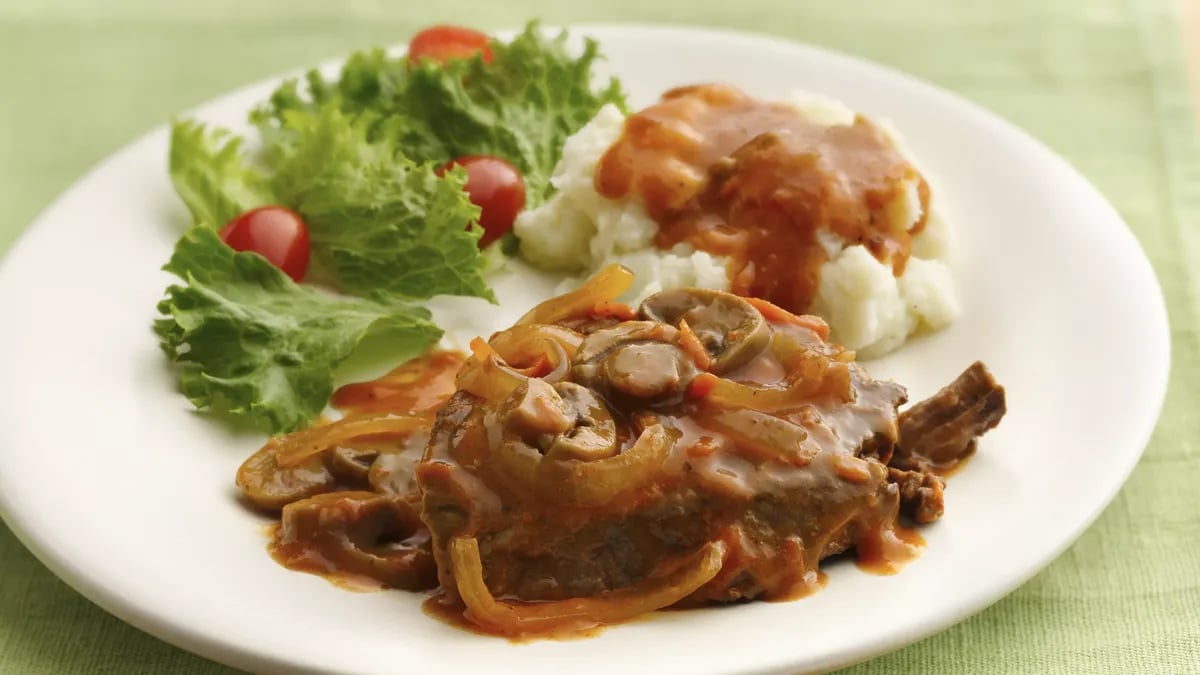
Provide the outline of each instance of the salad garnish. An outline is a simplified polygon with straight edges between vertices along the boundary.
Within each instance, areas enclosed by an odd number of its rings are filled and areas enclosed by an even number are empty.
[[[435,26],[414,40],[412,55],[394,57],[379,49],[353,54],[334,79],[312,70],[302,80],[287,80],[251,116],[258,138],[247,138],[191,120],[179,120],[172,127],[169,166],[172,182],[194,221],[164,269],[183,281],[168,288],[155,328],[165,352],[179,365],[183,392],[201,410],[219,410],[276,434],[310,425],[325,406],[333,386],[333,372],[369,332],[386,329],[401,343],[424,347],[442,335],[420,303],[438,294],[495,298],[484,277],[489,259],[480,248],[498,241],[504,251],[513,251],[512,221],[523,206],[540,204],[553,190],[549,180],[564,141],[608,102],[624,108],[624,94],[615,78],[593,87],[597,45],[587,40],[578,56],[570,51],[566,33],[547,38],[534,22],[511,41],[467,39],[470,33]]]

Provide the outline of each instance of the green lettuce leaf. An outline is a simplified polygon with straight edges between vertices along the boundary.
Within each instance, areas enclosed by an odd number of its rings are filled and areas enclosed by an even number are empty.
[[[221,241],[213,228],[203,224],[193,227],[182,237],[165,269],[185,281],[187,285],[172,285],[158,307],[161,317],[154,324],[163,350],[180,366],[182,391],[198,409],[222,411],[274,433],[305,427],[322,411],[333,390],[333,369],[350,355],[368,334],[386,331],[400,339],[415,339],[428,343],[441,335],[423,308],[389,299],[341,297],[298,285],[256,253],[236,253]]]
[[[198,122],[184,120],[172,124],[168,165],[170,176],[177,192],[191,213],[194,222],[212,223],[219,227],[243,211],[273,201],[265,175],[250,166],[242,150],[243,140],[222,129],[210,130]]]
[[[291,142],[274,146],[270,173],[254,169],[241,151],[241,140],[220,129],[210,129],[191,121],[177,122],[172,128],[171,173],[176,190],[188,205],[195,221],[221,225],[245,210],[266,204],[282,204],[299,213],[308,225],[314,269],[308,278],[325,282],[343,292],[360,296],[380,292],[404,299],[426,299],[439,294],[475,296],[495,301],[483,276],[487,261],[479,250],[478,210],[464,190],[465,172],[458,169],[437,177],[434,163],[416,164],[403,153],[394,131],[372,131],[395,123],[381,121],[375,113],[345,114],[335,100],[312,112],[295,110],[287,114]]]
[[[369,133],[381,123],[373,113],[346,115],[337,105],[325,104],[317,112],[293,111],[288,114],[288,128],[297,135],[294,142],[277,149],[277,169],[270,182],[282,202],[302,214],[308,224],[315,263],[340,291],[358,295],[380,292],[407,299],[426,299],[438,294],[475,296],[496,300],[484,279],[486,260],[479,250],[479,210],[464,191],[466,172],[458,168],[439,178],[432,163],[419,165],[406,157],[392,132]]]
[[[303,93],[297,81],[286,82],[251,116],[275,153],[288,153],[287,146],[299,142],[294,113],[314,114],[325,106],[337,105],[347,115],[373,114],[374,123],[365,129],[369,137],[388,136],[414,161],[442,163],[467,154],[488,154],[506,158],[522,171],[527,185],[527,207],[539,205],[552,191],[549,181],[565,139],[591,119],[603,104],[611,103],[625,109],[625,98],[617,79],[611,79],[599,90],[592,88],[593,69],[599,57],[596,43],[585,40],[583,53],[576,58],[567,50],[567,33],[545,38],[535,22],[509,43],[492,42],[493,61],[487,64],[479,57],[442,64],[426,61],[411,67],[405,57],[389,58],[380,50],[359,53],[347,61],[336,81],[329,81],[316,71],[308,73]]]
[[[479,213],[464,191],[466,176],[461,167],[437,176],[436,167],[465,154],[488,154],[506,158],[525,174],[528,207],[537,206],[552,190],[549,180],[564,141],[608,102],[624,107],[624,97],[615,79],[598,89],[591,87],[598,50],[590,41],[578,58],[567,51],[565,34],[546,39],[533,24],[509,44],[494,42],[492,63],[479,58],[413,66],[378,49],[352,55],[334,80],[313,71],[301,82],[286,82],[250,117],[262,136],[251,156],[243,138],[186,120],[173,124],[169,161],[171,178],[195,225],[183,236],[165,269],[184,281],[168,288],[155,325],[163,349],[181,369],[182,391],[199,409],[223,411],[277,433],[306,426],[322,410],[332,390],[333,370],[369,336],[382,333],[407,345],[426,344],[441,335],[426,310],[412,303],[440,294],[470,295],[495,300],[483,277],[490,258],[478,249]],[[344,297],[295,283],[255,253],[234,253],[221,242],[215,230],[247,209],[275,203],[298,211],[309,227],[313,263],[307,277],[355,297]],[[500,248],[512,254],[518,242],[509,234]]]

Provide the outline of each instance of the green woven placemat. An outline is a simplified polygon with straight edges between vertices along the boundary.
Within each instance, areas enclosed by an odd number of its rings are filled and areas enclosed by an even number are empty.
[[[950,88],[1018,123],[1068,158],[1114,202],[1147,249],[1166,292],[1172,323],[1174,376],[1162,420],[1143,461],[1117,500],[1068,553],[1016,593],[955,628],[904,650],[845,671],[857,675],[892,673],[1200,673],[1200,453],[1193,414],[1200,402],[1200,288],[1195,271],[1200,263],[1200,147],[1183,71],[1176,18],[1167,0],[1010,0],[1004,3],[945,0],[802,2],[787,0],[615,0],[585,8],[550,0],[419,3],[378,0],[212,0],[188,4],[150,0],[4,0],[0,7],[0,246],[3,251],[37,212],[92,164],[170,115],[243,83],[372,44],[393,44],[430,22],[469,20],[481,28],[515,27],[537,15],[552,23],[623,21],[703,24],[769,32],[866,56]],[[228,670],[169,646],[108,616],[54,578],[0,526],[0,673],[216,673]],[[1130,345],[1127,358],[1137,359],[1138,345]],[[0,329],[20,329],[1,320]]]

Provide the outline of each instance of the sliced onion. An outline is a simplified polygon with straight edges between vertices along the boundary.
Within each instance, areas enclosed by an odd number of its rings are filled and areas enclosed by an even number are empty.
[[[787,372],[789,382],[800,376],[818,380],[824,371],[832,369],[836,370],[845,368],[844,364],[853,362],[856,353],[833,343],[813,343],[802,341],[793,335],[777,331],[770,345],[771,351]],[[844,384],[849,389],[849,380],[846,376]]]
[[[786,370],[789,388],[811,397],[828,394],[847,402],[854,401],[855,393],[851,378],[850,364],[854,358],[851,352],[849,360],[843,357],[848,353],[837,345],[827,344],[817,346],[805,345],[790,336],[779,334],[771,344],[775,354]]]
[[[507,363],[524,367],[546,354],[545,340],[559,345],[568,357],[573,358],[584,338],[582,334],[561,326],[541,324],[518,324],[493,336],[489,342],[493,350]]]
[[[460,391],[466,391],[491,403],[498,404],[529,379],[530,375],[510,366],[494,351],[489,354],[480,350],[476,356],[469,360],[459,373],[456,385]],[[540,378],[550,383],[556,382],[565,378],[570,368],[571,361],[564,347],[556,341],[542,338],[535,341],[537,347],[545,358],[550,371],[540,374]]]
[[[543,457],[536,467],[536,491],[539,496],[552,502],[579,507],[598,507],[609,503],[621,495],[646,487],[660,476],[662,468],[674,444],[674,436],[662,424],[653,424],[645,429],[631,447],[612,457],[591,461]]]
[[[565,320],[583,315],[602,303],[616,299],[632,285],[634,274],[627,268],[615,263],[609,265],[587,280],[577,289],[543,302],[536,306],[518,320],[516,325],[527,324],[555,324]]]
[[[753,386],[721,378],[711,373],[702,373],[693,380],[688,393],[697,398],[701,398],[715,405],[753,409],[770,412],[794,408],[824,396],[832,396],[843,401],[852,401],[854,396],[849,363],[839,360],[799,342],[784,334],[778,333],[772,339],[771,348],[787,373],[782,386]]]
[[[483,399],[497,404],[506,398],[519,386],[527,380],[527,376],[514,370],[494,356],[490,356],[481,361],[473,359],[466,364],[460,373],[456,385],[459,390],[468,392]]]
[[[828,375],[816,380],[806,377],[800,377],[784,388],[750,386],[718,377],[709,373],[702,373],[694,379],[689,389],[691,396],[705,399],[708,403],[719,406],[745,408],[770,412],[792,409],[811,402],[822,394],[840,395],[846,391],[850,391],[848,370],[844,368],[845,364],[838,364],[843,366],[840,372],[836,369],[828,369]],[[844,380],[844,386],[837,380]]]
[[[551,368],[548,372],[542,372],[538,377],[551,384],[563,381],[567,376],[572,364],[571,358],[566,347],[562,344],[556,341],[548,339],[541,339],[535,341],[539,347],[543,348],[542,357],[547,359]]]
[[[430,429],[432,420],[428,417],[387,413],[348,416],[333,423],[272,438],[268,443],[275,453],[277,465],[282,468],[298,465],[309,458],[330,448],[364,436],[389,435],[405,436],[419,430]]]
[[[485,584],[478,542],[475,537],[455,537],[450,542],[450,560],[459,595],[466,606],[466,618],[487,629],[509,636],[567,628],[584,628],[590,625],[616,623],[673,605],[697,590],[717,576],[723,565],[726,547],[722,540],[708,543],[675,570],[660,577],[648,578],[633,586],[592,597],[526,604],[517,604],[496,600]]]
[[[475,337],[470,341],[469,346],[475,359],[479,361],[483,361],[490,357],[498,357],[497,353],[492,348],[488,342],[479,337]]]
[[[770,414],[747,408],[728,408],[720,406],[708,411],[703,420],[704,425],[736,441],[738,449],[761,460],[775,461],[800,467],[807,466],[820,449],[810,443],[804,443],[808,438],[808,432],[804,427]]]

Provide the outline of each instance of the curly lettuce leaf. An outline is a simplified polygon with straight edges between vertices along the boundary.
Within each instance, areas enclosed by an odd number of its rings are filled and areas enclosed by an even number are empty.
[[[437,177],[434,164],[417,164],[406,157],[393,132],[370,133],[382,123],[374,114],[349,115],[327,103],[316,112],[292,111],[287,116],[288,128],[296,134],[295,142],[278,150],[277,169],[270,182],[281,201],[303,215],[309,227],[314,261],[340,291],[358,295],[380,292],[407,299],[426,299],[438,294],[475,296],[495,300],[484,278],[486,262],[477,245],[483,230],[478,226],[479,210],[464,191],[466,173],[459,169]]]
[[[597,43],[587,39],[582,56],[572,59],[566,47],[568,37],[565,32],[553,38],[544,37],[536,24],[531,24],[509,44],[494,43],[491,64],[475,58],[448,69],[427,61],[413,70],[408,83],[396,96],[399,113],[413,122],[403,142],[419,150],[451,157],[474,154],[490,154],[504,157],[520,168],[526,179],[529,206],[539,205],[551,192],[550,179],[566,139],[590,120],[606,102],[624,107],[625,101],[619,83],[613,78],[602,91],[592,90],[592,70],[598,57]],[[441,147],[434,143],[417,144],[419,139],[437,138]]]
[[[368,136],[391,136],[410,160],[441,163],[467,154],[488,154],[506,158],[523,172],[527,187],[527,207],[539,205],[551,192],[550,178],[566,138],[587,123],[604,104],[611,103],[625,109],[625,97],[615,77],[598,90],[592,87],[593,69],[599,57],[597,45],[588,39],[580,56],[572,56],[567,47],[568,34],[546,38],[534,22],[509,43],[492,42],[493,61],[486,63],[479,57],[442,64],[426,61],[411,67],[406,57],[389,58],[380,50],[358,53],[348,60],[336,81],[330,81],[314,70],[307,74],[303,92],[297,80],[285,83],[252,115],[273,153],[284,153],[300,138],[293,127],[294,113],[314,114],[326,106],[335,105],[348,115],[372,114],[376,122],[365,129]]]
[[[213,228],[203,224],[193,227],[180,239],[165,269],[183,280],[185,285],[172,285],[158,307],[161,317],[154,324],[163,350],[180,366],[182,391],[198,409],[222,411],[276,434],[309,425],[322,410],[333,392],[333,369],[348,357],[366,336],[386,331],[389,336],[428,343],[438,338],[442,332],[429,321],[429,313],[421,307],[386,299],[341,297],[298,285],[258,254],[235,252],[221,241]]]
[[[267,204],[282,204],[301,214],[309,228],[315,276],[345,293],[361,296],[380,292],[404,299],[426,299],[439,294],[475,296],[495,301],[484,277],[486,258],[479,250],[479,211],[464,190],[465,172],[456,169],[438,177],[432,163],[418,165],[406,157],[393,133],[372,131],[392,124],[372,113],[348,114],[331,102],[314,112],[290,111],[287,116],[292,142],[276,146],[269,172],[254,168],[241,151],[241,139],[191,121],[177,122],[172,128],[171,175],[177,192],[189,207],[195,223],[223,224],[245,210]]]
[[[363,339],[383,331],[410,344],[434,341],[441,332],[413,302],[439,294],[475,295],[495,301],[483,277],[489,255],[478,250],[479,212],[464,192],[465,172],[458,168],[438,177],[434,168],[464,154],[489,154],[506,158],[523,171],[528,189],[527,207],[537,206],[552,190],[549,180],[564,141],[608,102],[624,107],[624,97],[615,79],[599,89],[591,87],[597,47],[589,41],[580,57],[570,56],[565,34],[545,39],[533,23],[510,44],[492,43],[493,61],[485,64],[480,58],[413,66],[380,50],[360,52],[349,59],[336,80],[312,71],[304,83],[286,82],[251,117],[262,137],[253,157],[246,152],[243,138],[193,122],[177,122],[172,129],[168,170],[196,225],[180,240],[166,269],[185,281],[168,288],[155,328],[166,353],[180,366],[183,393],[200,409],[224,411],[275,432],[304,427],[319,413],[331,393],[334,368],[356,350]],[[233,252],[221,243],[215,229],[246,210],[266,204],[280,204],[300,213],[309,226],[314,264],[308,276],[357,297],[341,297],[296,284],[256,254]],[[511,253],[517,241],[510,234],[502,248]]]
[[[185,120],[174,123],[171,130],[168,164],[169,174],[177,192],[191,213],[194,222],[206,222],[221,226],[243,211],[273,201],[266,177],[263,173],[251,167],[243,152],[243,140],[222,129],[208,129],[200,123]]]

